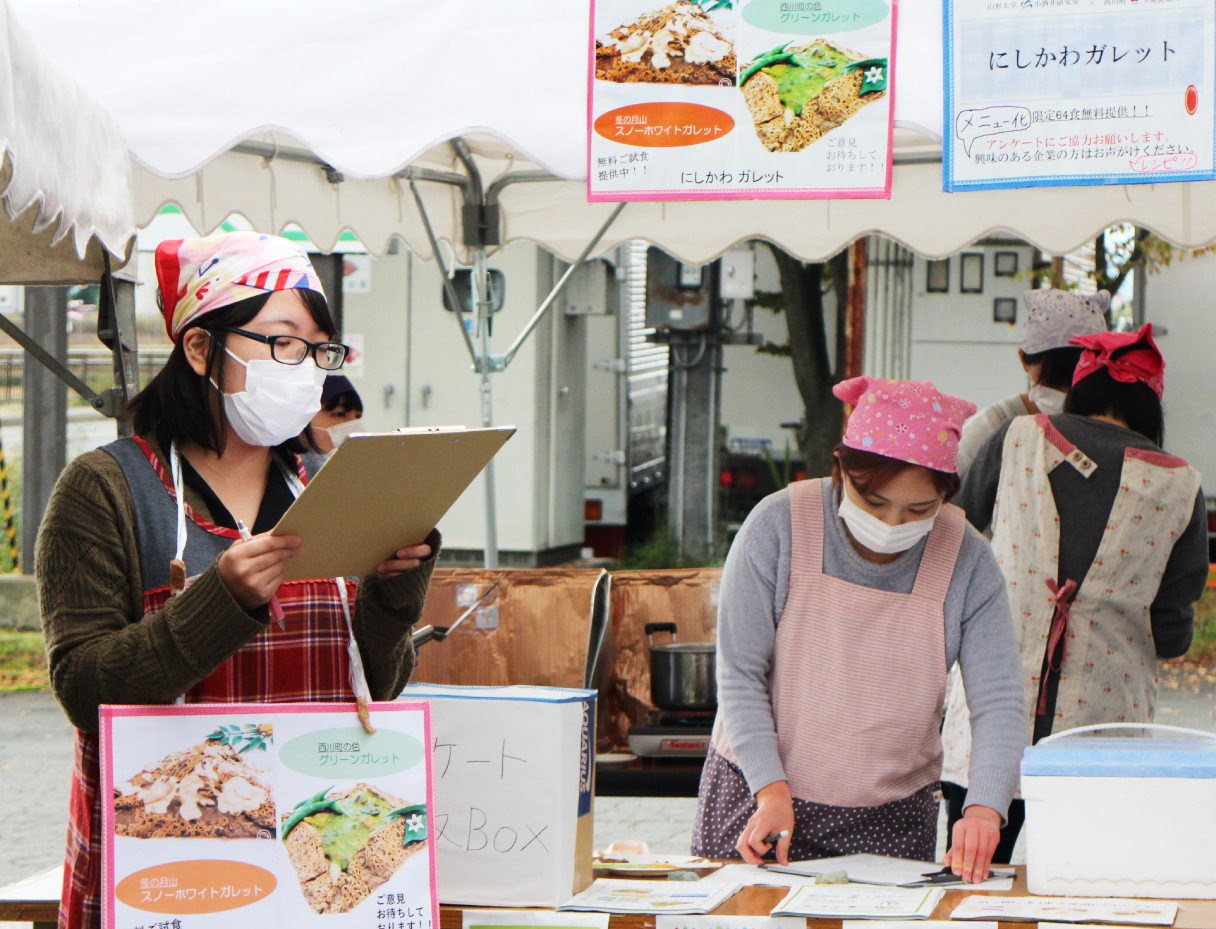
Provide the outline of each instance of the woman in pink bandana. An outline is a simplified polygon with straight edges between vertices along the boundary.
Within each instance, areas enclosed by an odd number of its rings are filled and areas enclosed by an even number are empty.
[[[164,369],[131,402],[135,434],[73,460],[59,479],[39,533],[36,562],[41,610],[54,690],[78,732],[60,921],[63,929],[99,926],[101,833],[97,730],[99,704],[131,704],[336,701],[357,703],[366,726],[369,700],[391,700],[400,693],[414,665],[409,633],[421,612],[440,537],[390,555],[374,576],[283,582],[285,562],[299,551],[300,540],[269,533],[322,461],[308,423],[320,408],[326,372],[339,370],[345,357],[321,285],[306,256],[285,239],[248,232],[161,243],[156,252],[159,296],[174,349]],[[187,822],[190,812],[173,801],[167,812]]]
[[[1208,574],[1206,515],[1199,473],[1164,450],[1163,379],[1165,364],[1148,324],[1136,333],[1102,332],[1072,339],[1082,350],[1062,414],[1018,417],[1002,425],[979,451],[958,498],[973,526],[993,529],[992,544],[1007,580],[1020,647],[1025,699],[1022,727],[1033,742],[1073,727],[1106,723],[1149,723],[1155,716],[1158,659],[1184,655],[1191,644],[1195,601],[1202,595]],[[968,735],[967,704],[976,715],[969,680],[965,693],[952,694],[944,730],[947,779],[954,780],[951,769],[967,764]],[[1011,809],[997,860],[1008,861],[1023,817],[1021,799]],[[957,815],[965,795],[952,797],[951,816]]]
[[[960,428],[976,406],[939,392],[931,383],[858,378],[837,385],[836,395],[854,407],[830,477],[797,482],[759,503],[734,540],[725,568],[718,610],[718,714],[701,784],[693,841],[694,854],[782,862],[868,853],[931,861],[936,853],[941,713],[948,667],[959,660],[977,706],[970,806],[955,830],[956,851],[946,862],[967,881],[983,880],[1017,781],[1024,736],[1017,654],[1003,578],[987,544],[949,501],[959,487],[956,465]]]

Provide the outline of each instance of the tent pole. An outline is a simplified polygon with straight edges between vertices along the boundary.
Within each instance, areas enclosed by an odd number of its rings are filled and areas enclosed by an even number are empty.
[[[489,334],[492,316],[492,300],[489,289],[486,247],[481,246],[474,249],[474,265],[472,279],[477,323],[481,347],[481,358],[486,361],[490,356]],[[485,498],[484,568],[497,570],[499,563],[497,524],[496,491],[494,460],[492,457],[483,471]],[[491,365],[484,363],[480,367],[480,382],[479,386],[482,428],[489,428],[493,425]]]
[[[17,343],[37,361],[96,409],[105,415],[103,398],[74,374],[58,359],[52,355],[5,316],[0,315],[0,329]]]
[[[441,275],[444,289],[453,310],[453,315],[457,322],[475,369],[479,371],[485,366],[478,357],[476,350],[465,326],[459,298],[445,268],[435,235],[415,182],[411,179],[409,184],[419,212]]]
[[[514,358],[519,349],[539,323],[550,306],[561,292],[578,267],[586,260],[625,206],[626,202],[622,201],[617,206],[577,259],[571,264],[504,355],[492,357],[490,366],[499,371],[504,370]]]

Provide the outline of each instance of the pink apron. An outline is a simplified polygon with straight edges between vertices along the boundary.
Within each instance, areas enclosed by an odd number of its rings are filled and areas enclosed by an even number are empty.
[[[941,766],[940,721],[946,682],[944,604],[965,530],[965,519],[960,508],[944,504],[929,535],[912,593],[900,594],[878,590],[826,575],[823,570],[824,526],[823,493],[832,491],[827,480],[811,480],[790,484],[792,547],[789,594],[776,634],[772,691],[772,703],[780,756],[798,814],[799,802],[836,808],[874,808],[909,799],[937,782]],[[719,718],[712,752],[739,771]],[[705,837],[702,848],[732,846],[739,836],[736,816],[733,836]],[[899,829],[900,815],[894,809],[885,826],[866,813],[866,829]],[[848,848],[847,838],[836,836],[839,848]],[[706,782],[703,778],[701,806],[705,805]]]

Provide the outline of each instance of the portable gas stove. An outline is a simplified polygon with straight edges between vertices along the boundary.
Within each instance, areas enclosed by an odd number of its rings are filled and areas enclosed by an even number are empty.
[[[715,711],[685,712],[674,712],[660,711],[648,713],[647,725],[631,726],[628,733],[629,750],[636,756],[658,758],[705,757],[710,743],[715,715]]]

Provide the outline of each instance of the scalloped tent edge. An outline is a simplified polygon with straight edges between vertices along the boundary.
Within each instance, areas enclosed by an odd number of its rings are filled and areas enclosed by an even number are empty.
[[[108,251],[119,267],[127,262],[134,246],[135,227],[130,163],[124,136],[116,118],[78,86],[70,74],[50,59],[35,40],[10,15],[6,3],[0,6],[0,146],[3,156],[0,181],[3,215],[0,219],[0,282],[11,284],[62,284],[98,281],[104,269],[103,251]]]
[[[599,243],[597,253],[631,240],[644,240],[687,262],[705,264],[744,240],[767,240],[806,261],[823,261],[871,233],[887,236],[925,258],[946,257],[992,234],[1014,235],[1049,254],[1066,254],[1090,242],[1104,229],[1123,222],[1145,227],[1178,248],[1199,248],[1216,240],[1216,182],[1063,188],[1047,187],[946,194],[941,190],[939,151],[926,137],[902,133],[913,145],[897,146],[891,200],[630,202]],[[165,205],[173,202],[204,235],[217,227],[229,213],[240,213],[259,231],[278,233],[296,223],[319,248],[332,248],[344,230],[351,230],[375,257],[384,256],[393,238],[401,238],[416,255],[429,260],[433,255],[406,178],[329,181],[322,159],[303,160],[294,138],[279,136],[279,151],[295,152],[297,160],[269,159],[229,149],[190,177],[164,179],[137,163],[134,171],[136,214],[144,225]],[[525,241],[543,246],[567,261],[575,259],[612,212],[613,204],[587,204],[585,181],[554,180],[505,187],[501,194],[501,243]],[[461,244],[461,198],[457,187],[417,181],[438,239],[454,245],[462,264],[471,262],[471,252]],[[487,187],[504,175],[539,170],[521,157],[497,158],[473,155]],[[433,149],[429,161],[415,161],[411,168],[451,173],[453,165],[437,159]]]

